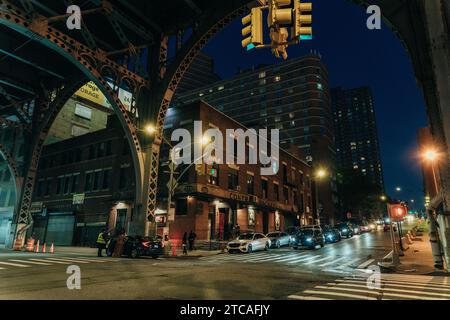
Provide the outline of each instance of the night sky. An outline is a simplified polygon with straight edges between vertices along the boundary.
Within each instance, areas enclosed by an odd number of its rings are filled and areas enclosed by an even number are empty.
[[[367,30],[366,25],[367,16],[365,9],[345,0],[313,0],[313,22],[314,39],[288,48],[289,57],[294,58],[307,54],[313,50],[319,52],[328,68],[331,88],[337,86],[348,88],[363,86],[370,86],[374,96],[386,191],[388,195],[405,200],[414,199],[423,203],[421,171],[416,157],[417,147],[416,133],[418,128],[427,125],[424,101],[420,89],[416,84],[411,62],[407,52],[399,40],[387,26],[383,24],[382,30]],[[223,78],[231,78],[238,68],[246,69],[253,65],[278,63],[282,61],[273,57],[269,49],[255,50],[248,52],[241,48],[241,23],[239,18],[219,34],[202,50],[215,59],[215,71]],[[402,193],[395,192],[396,185],[402,187]]]

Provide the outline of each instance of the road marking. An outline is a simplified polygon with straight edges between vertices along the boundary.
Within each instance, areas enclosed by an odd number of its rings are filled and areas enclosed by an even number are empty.
[[[26,260],[21,260],[11,259],[8,261],[23,263],[27,263],[37,265],[52,265],[48,263],[37,262]]]
[[[409,293],[426,295],[433,296],[439,296],[443,297],[450,298],[450,294],[440,293],[427,292],[423,291],[405,290],[400,289],[396,288],[388,288],[384,287],[379,289],[381,291],[386,292],[384,291],[403,293]],[[368,286],[366,285],[367,286],[362,285],[354,284],[353,284],[342,283],[337,285],[339,286],[354,287],[358,287],[363,288]]]
[[[331,300],[333,299],[324,298],[309,296],[290,295],[289,297],[288,295],[288,299],[303,300]]]
[[[67,262],[53,261],[52,261],[41,259],[29,259],[31,260],[39,262],[43,262],[45,263],[49,262],[53,264],[63,264],[67,265],[71,263]]]
[[[396,281],[391,281],[381,280],[381,282],[384,286],[399,287],[418,289],[424,289],[438,291],[449,291],[450,293],[450,289],[449,287],[444,285],[442,286],[431,285],[424,283],[421,285],[407,284],[403,283],[397,284]],[[360,280],[339,280],[341,279],[335,281],[339,282],[343,282],[356,283],[356,284],[361,283],[365,283],[368,281]]]
[[[331,287],[327,286],[317,286],[313,289],[325,289],[342,291],[349,292],[363,293],[379,295],[380,294],[378,291],[368,290],[352,289],[339,287],[335,285]]]
[[[352,298],[356,299],[369,300],[377,300],[376,298],[365,296],[349,294],[336,292],[321,291],[313,290],[305,290],[304,293],[309,294],[329,295],[333,296],[344,297]]]
[[[24,267],[22,268],[31,267],[28,265],[19,264],[15,263],[1,262],[0,262],[1,265],[13,266],[18,267]]]
[[[302,261],[306,261],[318,258],[319,257],[321,256],[315,256],[317,255],[309,257],[308,257],[295,260],[295,261],[288,262],[288,264],[292,264],[297,263]]]
[[[382,274],[382,281],[389,282],[389,283],[408,284],[416,284],[418,285],[423,284],[429,286],[439,287],[448,288],[446,285],[441,283],[424,279],[417,279],[416,281],[412,281],[400,280],[393,278],[391,278],[395,280],[387,279],[385,278],[386,274]],[[365,281],[366,278],[354,277],[346,277],[343,279],[350,280],[358,280]]]
[[[370,259],[365,262],[361,264],[356,268],[358,269],[364,269],[370,265],[376,260],[374,259]]]
[[[62,261],[74,263],[88,264],[90,262],[79,260],[72,260],[60,258],[46,258],[49,260]]]
[[[319,267],[325,267],[333,264],[339,261],[346,259],[346,257],[342,257],[340,258],[339,258],[333,261],[329,262],[319,265]]]
[[[100,263],[104,263],[108,261],[103,260],[93,259],[82,257],[78,258],[66,257],[62,257],[63,259],[74,260],[80,260],[89,262]]]
[[[351,259],[348,263],[344,263],[344,264],[340,266],[340,268],[351,267],[356,263],[361,260],[361,258],[357,258],[352,260]]]
[[[314,264],[318,262],[326,261],[327,260],[334,259],[334,257],[332,256],[327,256],[329,257],[325,257],[318,260],[315,260],[305,263],[305,265],[309,265]]]
[[[421,300],[448,300],[450,299],[431,297],[427,297],[412,295],[408,295],[392,293],[385,293],[382,295],[386,296],[397,297],[410,299]]]

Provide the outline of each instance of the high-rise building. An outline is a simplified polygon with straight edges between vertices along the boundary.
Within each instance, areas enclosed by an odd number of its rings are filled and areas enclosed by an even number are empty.
[[[311,54],[304,57],[293,59],[274,65],[265,66],[241,72],[231,79],[222,80],[185,93],[179,94],[173,105],[178,106],[191,103],[197,100],[203,100],[247,127],[258,129],[258,128],[279,129],[281,147],[288,149],[293,145],[298,147],[303,159],[313,159],[313,166],[325,166],[331,173],[330,183],[319,183],[319,206],[323,214],[323,220],[331,222],[335,212],[335,206],[337,202],[334,172],[334,142],[333,123],[328,84],[328,72],[320,56],[316,54]]]
[[[331,89],[331,99],[334,117],[337,161],[338,166],[343,170],[355,170],[359,173],[370,178],[371,182],[380,188],[380,192],[384,190],[384,186],[377,128],[376,122],[374,100],[371,91],[369,87],[363,87],[351,89],[343,89],[340,87]]]
[[[175,99],[177,95],[179,95],[188,91],[195,90],[209,84],[219,81],[220,77],[214,72],[214,63],[213,59],[204,53],[200,52],[194,59],[185,73],[179,84],[175,93]]]

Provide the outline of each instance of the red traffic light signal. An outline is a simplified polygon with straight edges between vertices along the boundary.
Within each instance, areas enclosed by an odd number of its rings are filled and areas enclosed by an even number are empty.
[[[392,221],[397,221],[395,222],[402,221],[407,214],[407,207],[403,205],[399,204],[389,204],[388,207],[390,217]]]

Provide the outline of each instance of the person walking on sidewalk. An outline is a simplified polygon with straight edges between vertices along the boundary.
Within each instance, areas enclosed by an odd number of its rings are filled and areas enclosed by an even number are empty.
[[[120,258],[121,257],[123,253],[126,235],[126,233],[124,229],[121,230],[115,245],[113,254],[111,255],[114,257]]]
[[[103,228],[99,234],[96,242],[98,250],[98,257],[102,257],[102,253],[103,249],[106,249],[106,241],[105,234],[106,230],[104,229]]]
[[[182,242],[183,254],[186,255],[187,255],[188,251],[187,253],[187,249],[188,235],[186,231],[183,236]]]

